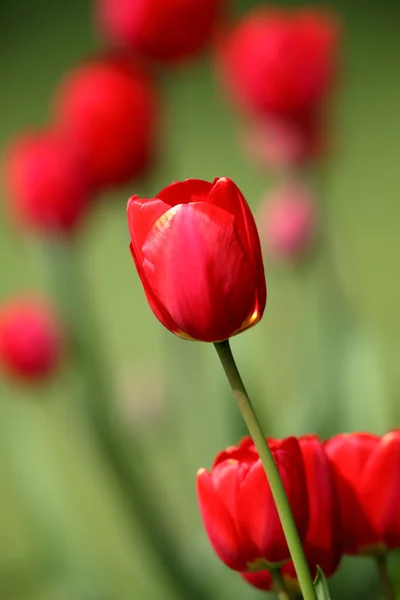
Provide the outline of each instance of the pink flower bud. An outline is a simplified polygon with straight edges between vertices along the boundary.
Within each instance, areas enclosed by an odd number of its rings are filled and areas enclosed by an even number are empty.
[[[27,298],[17,298],[9,301],[0,308],[0,366],[8,373],[16,378],[32,381],[45,379],[54,371],[59,361],[62,347],[62,336],[58,322],[48,306],[37,299]]]
[[[316,224],[316,212],[314,199],[308,190],[298,185],[293,184],[280,187],[271,193],[261,211],[260,226],[261,238],[264,238],[267,249],[271,257],[277,260],[291,260],[299,258],[306,254],[315,238]]]

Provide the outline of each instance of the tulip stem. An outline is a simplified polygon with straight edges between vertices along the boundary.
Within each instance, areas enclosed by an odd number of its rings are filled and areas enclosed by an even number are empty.
[[[304,600],[318,600],[309,569],[303,550],[286,493],[280,475],[260,424],[244,385],[232,354],[229,339],[222,342],[215,343],[215,347],[235,396],[241,413],[258,452],[268,480],[291,556]]]
[[[376,560],[380,580],[385,599],[388,600],[396,600],[396,598],[393,586],[388,573],[387,565],[387,561],[385,556],[379,556]]]
[[[273,580],[274,586],[274,590],[279,600],[292,600],[286,586],[280,569],[275,569],[271,571],[271,575]]]

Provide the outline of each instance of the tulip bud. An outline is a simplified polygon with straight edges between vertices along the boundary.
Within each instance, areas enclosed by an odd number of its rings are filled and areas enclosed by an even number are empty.
[[[154,152],[154,141],[158,109],[155,89],[148,73],[131,61],[111,57],[89,61],[69,73],[58,91],[56,99],[56,121],[60,129],[70,139],[85,161],[85,170],[94,187],[123,184],[142,174],[150,165]]]
[[[155,315],[165,327],[182,338],[210,342],[222,341],[256,324],[262,317],[266,302],[266,287],[259,239],[253,216],[243,195],[232,181],[224,177],[211,183],[200,180],[190,179],[172,184],[164,189],[153,199],[139,199],[136,195],[129,199],[127,212],[131,241],[131,251],[149,303]]]
[[[12,300],[0,307],[0,364],[6,372],[15,377],[31,381],[45,379],[54,371],[60,359],[62,342],[62,336],[57,322],[49,307],[37,300],[24,298]]]
[[[261,7],[253,10],[227,35],[221,46],[221,62],[223,78],[229,93],[245,110],[261,117],[273,117],[283,119],[296,119],[318,112],[325,101],[334,81],[338,25],[335,18],[327,12],[314,10],[285,11],[280,8],[273,9]]]
[[[69,142],[58,134],[50,130],[26,134],[15,141],[8,150],[5,166],[5,177],[9,198],[10,210],[15,218],[24,225],[43,232],[72,232],[86,213],[90,202],[89,187],[82,163]]]
[[[271,193],[261,210],[260,223],[260,229],[264,234],[265,244],[270,256],[277,261],[289,261],[303,257],[310,249],[315,237],[316,229],[316,212],[314,199],[308,190],[293,184],[280,187]]]
[[[307,533],[303,542],[303,548],[312,576],[317,577],[317,564],[321,567],[326,577],[331,576],[336,570],[340,561],[342,550],[340,523],[339,497],[335,488],[335,477],[323,445],[316,435],[307,435],[298,439],[303,459],[307,488],[307,493],[309,512],[309,520]],[[261,571],[253,573],[244,573],[243,578],[255,587],[267,591],[273,589],[273,581],[269,571]],[[281,569],[286,586],[293,594],[297,594],[300,590],[293,563],[289,561]]]
[[[213,549],[224,563],[232,569],[243,572],[258,568],[280,565],[289,559],[289,552],[269,485],[259,456],[250,438],[246,438],[236,447],[231,447],[216,456],[211,472],[201,468],[197,477],[197,492],[202,519]],[[269,443],[289,500],[300,537],[304,539],[308,522],[308,504],[304,501],[307,497],[303,460],[298,442],[295,438],[288,438],[280,442],[273,441]]]
[[[400,546],[400,514],[398,508],[398,497],[400,481],[400,431],[392,431],[380,438],[376,435],[364,433],[342,434],[334,437],[326,442],[326,451],[335,472],[336,480],[340,501],[342,535],[345,552],[349,554],[379,554]]]
[[[210,40],[220,16],[223,0],[98,0],[96,17],[105,36],[112,42],[130,49],[142,56],[149,59],[162,62],[172,62],[198,53]]]

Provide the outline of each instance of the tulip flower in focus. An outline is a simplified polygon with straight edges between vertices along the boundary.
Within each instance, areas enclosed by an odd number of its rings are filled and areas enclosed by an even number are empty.
[[[342,552],[342,545],[340,525],[340,513],[339,498],[336,491],[334,474],[323,445],[316,435],[308,435],[298,438],[303,459],[307,486],[307,494],[309,509],[309,522],[306,536],[303,542],[303,547],[312,576],[316,578],[318,564],[326,577],[333,575],[339,564]],[[255,587],[267,591],[273,589],[273,581],[269,571],[248,572],[242,575],[244,579]],[[288,561],[281,569],[287,588],[294,594],[298,594],[300,590],[292,561]]]
[[[99,188],[103,186],[124,184],[141,175],[149,168],[154,157],[154,146],[158,112],[158,103],[155,88],[149,74],[135,63],[126,59],[109,57],[104,59],[100,58],[89,61],[72,71],[66,76],[56,96],[56,122],[58,127],[69,139],[83,158],[86,172],[93,186]]]
[[[186,339],[213,342],[222,341],[256,324],[262,317],[266,302],[266,286],[259,238],[253,216],[244,197],[233,181],[223,177],[212,182],[190,179],[172,184],[165,188],[153,199],[139,199],[136,195],[129,199],[127,212],[131,241],[131,251],[149,303],[154,313],[164,326],[177,335]]]
[[[277,188],[270,193],[261,209],[259,227],[262,239],[271,258],[277,261],[289,261],[298,259],[306,255],[315,239],[316,229],[316,212],[315,201],[311,193],[308,189],[297,184],[287,184]]]
[[[30,228],[48,233],[73,231],[81,221],[87,211],[91,198],[88,182],[80,158],[68,140],[53,131],[46,130],[28,133],[15,140],[6,152],[5,171],[6,186],[9,197],[10,210],[15,219]]]
[[[50,308],[45,304],[36,299],[22,298],[16,298],[9,301],[0,307],[0,366],[9,374],[17,378],[30,381],[44,379],[51,375],[59,363],[62,347],[62,335],[58,324]]]
[[[392,431],[380,438],[374,434],[358,433],[337,435],[326,442],[326,451],[335,472],[337,488],[340,500],[341,523],[344,551],[349,554],[379,554],[400,546],[400,523],[399,500],[400,478],[400,431]]]
[[[270,566],[278,566],[289,559],[289,552],[272,495],[260,459],[251,439],[246,437],[237,447],[231,447],[216,456],[211,472],[201,468],[197,477],[197,492],[202,519],[212,546],[222,561],[232,569],[243,572]],[[296,438],[288,438],[281,441],[271,441],[269,444],[282,479],[301,539],[304,539],[308,524],[308,509],[306,479],[301,451]]]
[[[103,33],[112,43],[127,48],[148,59],[167,63],[191,56],[202,50],[210,40],[221,15],[223,0],[97,0],[96,11],[96,16]]]

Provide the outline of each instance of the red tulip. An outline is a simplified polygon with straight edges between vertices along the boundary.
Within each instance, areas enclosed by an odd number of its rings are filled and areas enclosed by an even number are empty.
[[[59,326],[49,307],[35,299],[22,298],[24,299],[13,299],[0,307],[0,364],[6,372],[18,378],[29,380],[38,380],[46,378],[55,370],[60,358],[62,343],[62,337]]]
[[[335,18],[327,12],[312,10],[300,10],[296,12],[287,12],[281,9],[256,8],[243,19],[228,35],[222,44],[221,53],[222,66],[224,79],[230,92],[244,108],[260,116],[297,120],[315,112],[326,99],[334,79],[338,25]]]
[[[278,187],[268,195],[260,217],[260,229],[265,239],[265,244],[271,257],[278,261],[287,261],[299,259],[306,255],[315,239],[316,229],[316,213],[315,200],[310,192],[305,188],[295,184]]]
[[[243,195],[232,181],[223,177],[211,182],[192,179],[174,183],[165,188],[153,199],[140,199],[135,195],[128,201],[128,220],[131,239],[131,251],[149,303],[154,313],[164,326],[177,335],[186,339],[214,342],[221,341],[249,328],[261,319],[266,303],[266,287],[259,239],[253,216]]]
[[[376,435],[363,433],[343,434],[334,437],[326,442],[326,451],[334,468],[341,506],[341,520],[342,534],[345,552],[349,554],[377,554],[400,546],[400,523],[399,500],[400,478],[400,431],[392,431],[380,438]]]
[[[229,448],[217,456],[210,473],[204,469],[200,470],[197,477],[197,490],[201,514],[205,528],[213,548],[223,562],[232,569],[243,572],[262,565],[278,565],[289,559],[289,552],[272,495],[260,460],[251,439],[246,437],[238,446]],[[308,504],[303,461],[299,445],[295,438],[288,438],[280,442],[271,441],[270,446],[285,488],[301,538],[305,537],[308,521]]]
[[[89,61],[68,74],[58,92],[56,100],[56,119],[58,126],[70,139],[85,160],[85,169],[93,185],[97,187],[123,184],[142,174],[150,166],[154,151],[154,143],[158,106],[155,89],[148,73],[131,61],[111,57]]]
[[[312,574],[315,578],[317,571],[317,564],[321,567],[326,577],[331,576],[336,570],[340,561],[342,550],[342,544],[340,524],[339,498],[336,491],[334,474],[323,446],[319,439],[314,435],[309,435],[299,438],[299,442],[304,464],[307,487],[307,493],[309,509],[309,522],[306,536],[303,542],[303,548]],[[272,578],[268,570],[251,573],[244,573],[243,578],[254,586],[263,590],[271,590],[273,586]],[[293,563],[291,561],[282,566],[281,571],[287,586],[293,593],[299,593],[299,587]]]
[[[110,41],[131,49],[146,58],[157,61],[166,62],[174,61],[197,54],[210,40],[219,18],[224,0],[97,0],[97,18],[105,35]]]
[[[53,131],[48,130],[26,134],[15,141],[7,152],[5,167],[5,178],[10,200],[10,209],[17,220],[28,226],[43,232],[73,231],[85,215],[90,202],[89,185],[81,162],[70,143]]]

